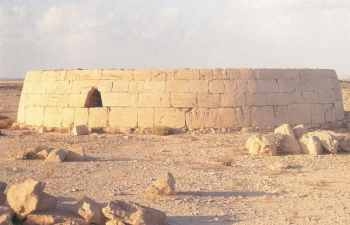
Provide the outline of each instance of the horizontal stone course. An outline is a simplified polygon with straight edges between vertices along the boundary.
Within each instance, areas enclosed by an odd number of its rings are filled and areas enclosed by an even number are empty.
[[[61,127],[65,128],[84,124],[91,127],[140,128],[159,126],[167,126],[177,128],[187,127],[192,129],[205,128],[224,128],[249,126],[272,127],[284,122],[295,124],[302,123],[313,125],[336,122],[344,119],[344,113],[341,89],[334,70],[304,69],[219,69],[193,69],[159,70],[152,69],[138,70],[127,69],[123,70],[104,69],[88,70],[59,70],[31,71],[27,73],[24,84],[18,111],[18,122],[34,126]],[[103,108],[84,108],[88,93],[94,88],[99,91]]]

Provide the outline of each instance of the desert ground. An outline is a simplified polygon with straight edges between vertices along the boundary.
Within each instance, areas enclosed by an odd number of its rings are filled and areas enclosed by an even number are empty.
[[[17,130],[2,130],[3,136],[0,136],[0,180],[12,184],[22,181],[29,177],[46,182],[47,192],[56,196],[61,196],[60,201],[87,196],[101,202],[118,199],[134,201],[166,212],[169,225],[224,225],[239,224],[244,225],[253,224],[275,225],[286,224],[350,224],[350,154],[312,156],[306,155],[294,155],[266,157],[250,157],[244,147],[244,143],[252,133],[244,132],[197,134],[180,134],[165,136],[131,134],[125,135],[97,134],[85,136],[73,136],[57,133],[39,133]],[[14,160],[12,156],[23,149],[43,145],[62,148],[80,145],[92,159],[85,162],[50,163],[37,160]],[[1,81],[0,86],[0,114],[15,118],[22,84],[20,81]],[[150,183],[160,175],[170,171],[176,178],[176,195],[150,201],[143,196],[144,191]],[[342,82],[346,110],[350,110],[350,83]]]

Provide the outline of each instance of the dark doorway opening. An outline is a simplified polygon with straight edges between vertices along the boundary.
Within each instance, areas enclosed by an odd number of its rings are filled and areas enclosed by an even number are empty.
[[[103,107],[101,95],[100,91],[97,91],[99,90],[95,88],[91,88],[91,89],[88,93],[85,103],[84,107],[89,108]]]

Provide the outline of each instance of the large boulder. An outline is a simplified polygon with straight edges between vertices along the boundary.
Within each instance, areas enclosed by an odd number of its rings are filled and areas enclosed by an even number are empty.
[[[338,151],[339,143],[337,139],[332,133],[333,132],[322,130],[317,130],[319,131],[315,131],[307,133],[308,136],[312,136],[316,137],[320,140],[321,144],[325,151],[329,153],[336,154]]]
[[[83,197],[83,198],[79,200],[77,204],[75,205],[74,210],[75,214],[79,216],[85,220],[88,224],[105,224],[105,219],[102,213],[102,205],[87,197]]]
[[[250,154],[251,155],[270,155],[274,156],[279,154],[279,150],[282,139],[282,135],[269,134],[267,135],[258,134],[250,136],[247,141],[245,146],[248,150]]]
[[[339,143],[339,147],[341,151],[346,152],[350,152],[350,136],[349,135],[343,136],[343,138],[339,139],[338,138]]]
[[[298,142],[294,134],[294,132],[292,128],[289,124],[283,124],[275,129],[274,132],[275,134],[279,134],[283,136],[281,144],[281,150],[283,153],[292,154],[300,154],[301,152],[301,150]]]
[[[87,157],[83,148],[81,147],[83,146],[72,146],[72,147],[67,150],[66,149],[67,154],[66,157],[66,161],[75,162],[79,161],[83,161],[87,160]]]
[[[7,206],[0,206],[0,225],[13,225],[12,220],[14,214],[11,208]]]
[[[299,124],[301,125],[298,125],[293,128],[293,132],[296,138],[299,139],[306,133],[308,132],[308,128],[303,124]]]
[[[102,209],[103,215],[110,220],[109,224],[118,224],[139,225],[166,225],[166,214],[158,210],[151,208],[146,207],[132,202],[117,201],[113,201],[108,203],[108,205]]]
[[[300,145],[303,153],[311,155],[319,155],[323,153],[323,150],[321,142],[318,137],[306,134],[304,134],[299,140]]]
[[[167,173],[167,174],[160,177],[155,181],[146,189],[145,194],[146,197],[151,198],[158,196],[167,195],[174,195],[175,193],[175,188],[176,182],[174,177],[171,173]]]
[[[21,183],[10,186],[7,192],[7,201],[9,205],[15,212],[20,218],[23,218],[31,213],[38,211],[43,211],[57,208],[56,207],[57,202],[56,198],[44,192],[45,184],[41,182],[31,179],[29,179]]]

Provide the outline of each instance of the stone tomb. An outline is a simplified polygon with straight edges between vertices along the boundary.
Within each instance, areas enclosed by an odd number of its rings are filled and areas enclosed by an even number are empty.
[[[340,85],[335,70],[305,69],[190,69],[168,70],[64,70],[34,71],[28,72],[25,79],[20,101],[18,113],[18,123],[32,127],[42,126],[50,128],[69,128],[75,125],[86,125],[91,128],[151,128],[159,126],[194,129],[207,128],[231,128],[250,127],[271,128],[283,123],[319,126],[325,124],[336,124],[344,119],[344,112]]]

